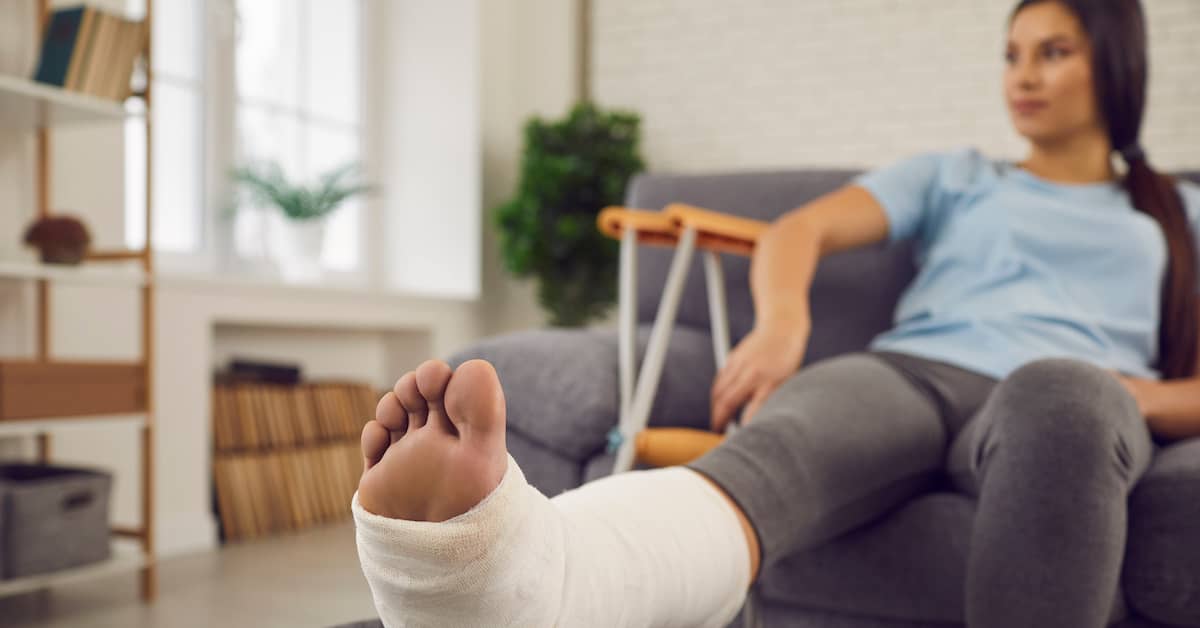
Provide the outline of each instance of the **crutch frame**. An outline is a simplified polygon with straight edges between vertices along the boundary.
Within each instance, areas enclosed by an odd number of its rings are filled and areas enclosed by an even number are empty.
[[[724,366],[730,346],[724,275],[720,262],[720,253],[750,256],[769,223],[729,215],[681,203],[672,203],[659,212],[611,206],[602,210],[597,219],[598,228],[606,235],[621,241],[618,283],[618,352],[620,395],[619,422],[608,434],[608,452],[617,454],[613,472],[630,471],[636,462],[660,466],[682,463],[695,458],[721,441],[723,436],[709,431],[675,428],[647,428],[653,398],[661,377],[671,330],[674,325],[692,256],[698,248],[703,256],[715,364],[718,370]],[[675,249],[640,370],[635,365],[637,248],[639,244]],[[736,429],[736,423],[730,423],[729,433]]]

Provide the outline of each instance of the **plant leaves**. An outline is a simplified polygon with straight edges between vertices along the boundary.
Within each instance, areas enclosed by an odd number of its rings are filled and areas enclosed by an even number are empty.
[[[311,186],[290,181],[278,163],[272,162],[240,166],[231,171],[231,178],[242,187],[253,203],[261,205],[272,205],[280,209],[289,219],[306,220],[327,216],[347,200],[355,196],[372,192],[373,186],[354,180],[362,172],[359,162],[351,162],[337,167],[319,176],[317,182]]]
[[[520,173],[514,197],[492,209],[505,267],[517,276],[536,276],[539,282],[539,300],[556,324],[582,324],[605,313],[615,301],[618,243],[602,235],[595,226],[596,216],[602,207],[621,204],[629,180],[646,167],[638,153],[640,118],[635,112],[604,111],[591,102],[580,102],[564,118],[552,121],[532,116],[525,124]]]

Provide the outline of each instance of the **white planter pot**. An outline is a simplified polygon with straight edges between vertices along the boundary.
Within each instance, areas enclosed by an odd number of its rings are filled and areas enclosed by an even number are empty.
[[[325,217],[303,220],[292,220],[278,213],[272,213],[272,227],[275,255],[281,275],[286,282],[302,282],[318,280],[322,276],[321,258],[325,237],[327,222]]]

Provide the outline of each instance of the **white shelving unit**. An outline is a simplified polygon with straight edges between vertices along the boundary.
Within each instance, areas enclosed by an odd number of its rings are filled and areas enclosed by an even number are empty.
[[[44,264],[34,262],[6,261],[0,260],[0,278],[35,279],[74,283],[139,286],[146,284],[146,275],[142,268],[132,265],[119,266],[111,264],[86,264],[78,266],[68,266]]]
[[[0,417],[0,436],[36,435],[40,460],[50,459],[50,435],[59,431],[98,425],[126,427],[138,431],[141,456],[141,525],[134,529],[112,529],[112,558],[99,563],[24,578],[0,580],[0,597],[37,590],[64,583],[121,572],[140,571],[142,599],[150,601],[158,594],[154,557],[153,485],[153,435],[154,419],[151,375],[153,371],[153,277],[152,252],[149,245],[141,251],[93,252],[80,266],[58,266],[18,260],[0,261],[0,278],[35,282],[37,289],[38,332],[36,364],[46,368],[58,368],[64,365],[51,358],[49,324],[50,282],[58,282],[129,286],[140,291],[141,301],[143,355],[137,364],[141,367],[144,402],[135,414],[79,414],[50,418]],[[0,127],[27,131],[37,139],[36,187],[38,215],[48,215],[51,204],[50,195],[49,131],[56,127],[94,123],[118,123],[133,114],[121,103],[74,92],[19,76],[0,75]],[[148,115],[140,115],[146,126],[146,152],[150,155],[152,135]],[[43,24],[50,13],[50,0],[37,0]],[[146,21],[152,20],[153,0],[146,0]],[[148,87],[142,110],[149,111],[152,98]],[[146,199],[153,199],[148,163]],[[152,213],[147,200],[146,225],[150,232]],[[147,40],[145,52],[148,68],[152,47]],[[113,362],[112,366],[128,368],[129,364]],[[146,83],[151,84],[149,68]]]
[[[123,426],[133,429],[145,427],[147,418],[145,414],[115,415],[80,416],[65,418],[41,419],[34,419],[15,421],[0,421],[0,438],[20,436],[35,436],[39,434],[51,433],[96,425],[101,422],[108,426]]]
[[[112,544],[112,557],[104,561],[84,566],[10,580],[0,580],[0,597],[25,593],[57,585],[135,570],[146,566],[147,562],[138,541],[126,539],[113,539]]]
[[[57,126],[74,123],[122,119],[128,115],[122,105],[88,95],[73,92],[18,76],[0,75],[0,124],[7,127],[31,129]]]

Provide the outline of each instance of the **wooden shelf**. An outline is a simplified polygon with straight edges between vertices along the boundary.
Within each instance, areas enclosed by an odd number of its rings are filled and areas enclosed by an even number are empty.
[[[104,561],[75,568],[66,569],[54,572],[10,580],[0,580],[0,597],[19,594],[38,590],[54,585],[62,584],[136,570],[148,565],[139,540],[114,538],[112,542],[112,557]]]
[[[147,280],[146,275],[142,268],[129,263],[117,264],[107,262],[102,265],[95,263],[85,263],[77,266],[55,265],[32,262],[0,260],[0,277],[31,279],[42,279],[75,283],[140,286],[145,284]]]
[[[90,424],[122,422],[138,427],[141,531],[136,539],[114,539],[112,558],[101,563],[40,576],[0,582],[0,596],[41,589],[57,584],[124,571],[140,571],[141,599],[151,602],[158,593],[154,558],[155,520],[155,486],[154,411],[152,378],[155,351],[153,278],[146,270],[151,260],[150,245],[137,256],[128,251],[95,251],[92,263],[66,267],[16,260],[0,261],[0,279],[36,280],[36,360],[0,360],[0,418],[0,434],[37,434],[38,462],[51,463],[51,431]],[[29,133],[34,141],[34,191],[36,216],[51,215],[54,184],[51,129],[58,126],[96,124],[116,128],[135,118],[144,126],[145,155],[154,155],[154,134],[149,113],[153,102],[153,38],[149,32],[144,43],[145,91],[140,95],[140,112],[126,107],[139,102],[109,100],[64,89],[19,76],[0,74],[0,129]],[[49,289],[48,280],[94,284],[118,284],[140,287],[141,360],[137,363],[52,361],[53,350],[51,322],[54,293]],[[154,190],[149,161],[145,161],[145,225],[152,225]],[[52,0],[36,0],[40,31],[45,32],[52,15]],[[154,0],[145,0],[145,24],[153,24]]]
[[[25,419],[12,419],[0,420],[0,438],[16,436],[30,436],[68,430],[101,424],[109,426],[120,426],[132,428],[140,428],[146,425],[146,414],[131,414],[91,415],[57,418]]]
[[[139,414],[147,411],[147,365],[140,362],[110,362],[49,360],[1,360],[0,365],[0,421],[62,418],[110,414]]]
[[[118,121],[130,115],[121,103],[71,91],[18,76],[0,74],[0,125],[16,128],[35,129],[67,124],[110,121]]]

